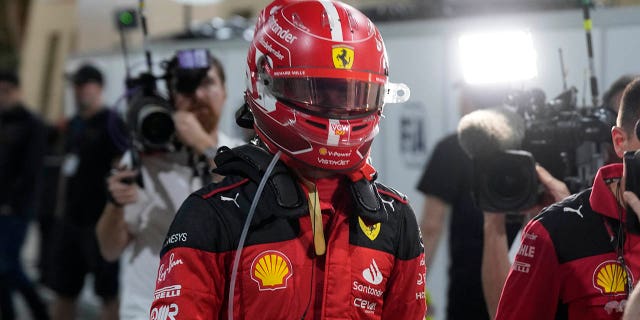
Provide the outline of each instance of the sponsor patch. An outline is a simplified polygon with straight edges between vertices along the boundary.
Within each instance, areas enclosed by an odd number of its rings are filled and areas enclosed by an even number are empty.
[[[269,20],[269,27],[274,34],[281,39],[290,44],[294,43],[294,41],[298,38],[292,34],[291,33],[289,29],[284,29],[272,15]]]
[[[367,313],[374,313],[376,309],[377,303],[375,302],[371,302],[367,300],[360,298],[356,298],[355,297],[353,305],[357,307],[362,309]]]
[[[529,273],[531,266],[530,264],[517,261],[516,260],[513,264],[513,270],[524,273]]]
[[[363,270],[362,274],[365,280],[371,284],[376,285],[380,284],[383,280],[383,276],[374,259],[373,258],[369,266],[369,267],[364,270]]]
[[[163,262],[160,266],[158,273],[158,278],[157,283],[163,282],[166,278],[176,266],[184,264],[182,260],[183,259],[175,259],[174,261],[174,253],[171,253],[167,267]]]
[[[604,308],[608,315],[610,315],[614,313],[623,313],[626,306],[627,300],[625,299],[626,300],[616,301],[610,301],[605,304]]]
[[[172,305],[165,305],[154,308],[151,312],[151,320],[176,320],[176,316],[178,315],[179,309],[178,305],[174,303],[170,304]]]
[[[603,295],[617,295],[626,294],[625,288],[627,287],[628,276],[633,284],[633,277],[629,270],[624,268],[620,263],[614,260],[609,260],[598,265],[594,271],[593,278],[593,286],[599,290]]]
[[[530,258],[534,258],[535,252],[535,246],[524,244],[522,244],[518,252],[518,255]]]
[[[188,234],[186,233],[175,233],[167,237],[167,238],[164,245],[165,246],[179,242],[186,242],[187,240]]]
[[[358,217],[359,223],[359,225],[366,237],[373,241],[377,238],[380,232],[381,227],[381,223],[379,222],[372,225],[369,225],[365,224],[361,217]]]
[[[287,288],[287,281],[293,275],[292,265],[288,257],[281,252],[273,250],[268,250],[257,255],[254,259],[251,266],[251,277],[258,285],[260,291],[269,290],[275,290]]]
[[[384,293],[384,291],[367,285],[366,284],[362,284],[357,281],[353,281],[352,288],[352,290],[370,295],[377,297],[381,297]]]
[[[170,286],[164,287],[154,291],[154,301],[165,298],[171,298],[180,296],[181,290],[181,285],[174,285]]]

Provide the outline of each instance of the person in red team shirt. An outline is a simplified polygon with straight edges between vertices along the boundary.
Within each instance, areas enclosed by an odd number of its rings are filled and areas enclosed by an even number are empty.
[[[424,250],[416,218],[405,196],[375,181],[377,172],[368,162],[371,144],[376,134],[385,102],[402,103],[410,96],[406,86],[389,82],[386,50],[380,33],[370,20],[354,8],[336,1],[277,1],[266,7],[259,16],[247,59],[247,84],[245,113],[240,112],[238,123],[250,123],[258,134],[253,143],[231,149],[221,147],[215,159],[217,167],[214,171],[225,178],[190,195],[181,206],[168,232],[161,255],[150,319],[183,319],[423,319],[426,311]]]
[[[545,209],[525,227],[520,248],[503,289],[497,311],[496,319],[540,320],[549,319],[621,319],[630,293],[640,274],[640,232],[635,215],[626,211],[625,188],[624,164],[609,164],[599,169],[592,187]],[[640,79],[636,79],[625,88],[616,126],[612,130],[612,141],[617,155],[622,158],[625,151],[634,151],[640,149],[640,144],[636,132],[640,111]]]

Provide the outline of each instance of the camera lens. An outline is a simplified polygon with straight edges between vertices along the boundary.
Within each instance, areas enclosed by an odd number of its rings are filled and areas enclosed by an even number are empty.
[[[487,157],[479,158],[474,160],[474,196],[480,208],[486,211],[493,212],[509,212],[521,210],[529,207],[535,203],[537,198],[537,177],[535,169],[535,161],[530,153],[523,151],[510,150]]]
[[[165,146],[170,142],[175,131],[175,129],[172,117],[169,111],[165,108],[154,105],[146,105],[140,111],[138,119],[138,125],[139,131],[144,140],[150,145],[160,147]]]
[[[531,178],[523,168],[519,166],[519,163],[515,163],[512,161],[500,161],[503,159],[499,159],[488,171],[487,187],[494,195],[494,197],[502,202],[507,202],[511,203],[520,201],[521,198],[528,196],[526,188],[530,183]]]

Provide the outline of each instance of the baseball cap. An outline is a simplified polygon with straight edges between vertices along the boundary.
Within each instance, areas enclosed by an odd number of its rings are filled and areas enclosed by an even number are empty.
[[[103,86],[103,76],[100,70],[93,66],[94,65],[86,64],[78,68],[76,72],[73,75],[71,80],[74,85],[81,85],[93,82]]]

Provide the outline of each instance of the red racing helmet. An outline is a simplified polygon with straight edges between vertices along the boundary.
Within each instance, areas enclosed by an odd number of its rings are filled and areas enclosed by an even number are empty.
[[[407,85],[389,83],[388,78],[388,62],[385,46],[379,31],[366,16],[354,8],[338,1],[276,0],[264,9],[259,16],[247,59],[247,82],[246,99],[253,114],[256,132],[272,152],[280,150],[288,157],[314,168],[348,173],[359,170],[366,163],[374,136],[378,133],[378,126],[385,102],[403,103],[410,96]]]

